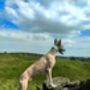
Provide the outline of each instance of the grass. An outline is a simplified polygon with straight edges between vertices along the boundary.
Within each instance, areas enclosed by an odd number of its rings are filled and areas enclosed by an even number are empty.
[[[13,53],[9,54],[5,53],[6,54],[0,54],[0,90],[17,90],[18,84],[18,80],[21,74],[29,65],[33,63],[38,59],[39,59],[41,55],[30,54],[26,53],[27,54],[23,53],[20,53],[16,54],[18,53],[14,54],[16,53],[12,54]],[[54,77],[58,76],[62,76],[70,78],[72,80],[83,80],[89,78],[90,78],[90,62],[89,60],[87,61],[88,60],[84,61],[86,60],[82,61],[77,59],[78,60],[70,60],[66,58],[57,58],[57,61],[55,66],[53,70],[53,75]],[[29,86],[28,90],[36,90],[36,85],[42,83],[45,78],[45,76],[39,75],[35,77],[34,77],[32,81],[30,83],[29,81]]]

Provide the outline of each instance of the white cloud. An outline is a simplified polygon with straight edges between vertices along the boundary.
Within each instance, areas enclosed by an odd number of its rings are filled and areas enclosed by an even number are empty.
[[[12,39],[13,41],[13,39],[18,40],[30,41],[34,41],[32,40],[37,41],[39,40],[44,41],[42,40],[47,41],[53,40],[53,38],[50,34],[46,33],[42,34],[44,33],[30,33],[23,31],[17,30],[19,31],[15,30],[13,30],[7,29],[9,30],[5,29],[2,29],[1,27],[0,33],[0,37]]]
[[[51,46],[53,46],[53,37],[48,34],[46,35],[47,34],[37,33],[30,33],[23,31],[19,31],[7,29],[2,29],[1,27],[0,34],[0,50],[1,52],[5,51],[10,52],[26,52],[41,53],[39,54],[47,52],[49,48],[50,50]]]
[[[21,1],[15,0],[12,2],[8,2],[8,0],[7,0],[6,4],[7,6],[6,5],[6,10],[8,13],[9,11],[9,16],[12,17],[14,16],[10,16],[10,13],[13,14],[12,13],[14,12],[10,12],[11,11],[7,10],[7,8],[11,8],[15,11],[19,18],[19,20],[17,17],[16,21],[21,29],[28,30],[26,29],[30,30],[29,29],[35,32],[58,32],[56,33],[60,32],[61,34],[63,33],[67,33],[67,34],[73,30],[78,30],[83,29],[84,24],[82,24],[82,20],[83,22],[88,20],[88,16],[87,18],[86,13],[87,11],[86,10],[87,6],[85,6],[81,8],[74,5],[73,4],[73,1],[72,4],[71,2],[70,4],[71,0],[66,0],[68,1],[65,0],[61,1],[63,0],[58,0],[54,1],[54,0],[51,1],[49,0],[45,2],[43,0],[42,2],[44,3],[41,3],[35,0],[33,0],[28,3],[24,2],[24,0],[19,0]],[[15,8],[10,7],[14,4],[15,4],[19,7],[18,8],[16,12]],[[77,4],[81,3],[83,3],[79,1],[81,0],[76,1],[78,2],[74,2],[75,3]],[[85,2],[88,6],[88,3],[84,1],[82,2]],[[46,5],[46,2],[48,3]],[[48,7],[45,6],[48,5]],[[7,4],[8,3],[10,4]]]
[[[16,13],[16,9],[15,11],[14,9],[10,7],[7,7],[5,8],[7,12],[7,15],[11,15],[7,18],[10,19],[11,19],[13,23],[17,24],[17,20],[21,17]]]

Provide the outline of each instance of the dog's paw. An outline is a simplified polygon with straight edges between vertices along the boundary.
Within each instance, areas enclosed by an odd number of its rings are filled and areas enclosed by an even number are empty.
[[[52,84],[48,85],[52,88],[56,88],[58,86],[54,84]]]

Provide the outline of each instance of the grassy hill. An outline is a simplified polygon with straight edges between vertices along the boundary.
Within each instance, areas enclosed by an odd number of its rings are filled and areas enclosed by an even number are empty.
[[[38,55],[26,53],[13,53],[9,54],[5,53],[4,54],[0,54],[0,90],[17,90],[18,84],[18,80],[21,74],[29,65],[33,63],[38,59],[39,59],[41,55]],[[53,70],[53,75],[54,77],[59,76],[67,77],[71,79],[72,80],[83,80],[89,78],[90,78],[90,61],[88,60],[82,60],[84,61],[80,60],[76,59],[77,60],[71,60],[68,58],[61,58],[57,57],[56,60],[57,58],[57,62]],[[35,86],[38,84],[42,83],[45,78],[45,76],[39,75],[35,77],[34,76],[33,81],[29,82],[29,86],[30,90],[35,90]]]

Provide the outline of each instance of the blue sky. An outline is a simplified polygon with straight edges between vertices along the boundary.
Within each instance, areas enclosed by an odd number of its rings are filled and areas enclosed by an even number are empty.
[[[45,53],[53,46],[53,42],[54,38],[57,38],[62,39],[62,42],[66,50],[65,54],[63,55],[68,56],[79,56],[90,57],[90,9],[89,11],[90,5],[90,0],[0,0],[0,51],[2,52],[6,51],[11,52],[24,52],[41,53]]]

